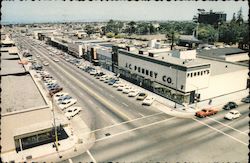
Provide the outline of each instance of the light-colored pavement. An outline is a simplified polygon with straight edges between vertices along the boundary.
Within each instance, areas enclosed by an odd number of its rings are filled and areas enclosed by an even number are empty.
[[[184,118],[172,117],[163,113],[147,118],[146,115],[139,116],[134,119],[118,123],[111,126],[105,126],[108,128],[100,128],[96,131],[92,131],[96,136],[95,144],[89,151],[76,157],[70,158],[74,162],[92,161],[103,162],[114,161],[125,162],[140,162],[153,161],[182,162],[186,161],[193,162],[204,162],[204,160],[211,162],[217,161],[220,162],[230,161],[237,162],[247,162],[248,147],[243,143],[248,143],[247,138],[241,131],[246,132],[248,120],[243,116],[229,124],[231,127],[224,125],[230,122],[224,120],[223,116],[227,111],[222,111],[215,115],[209,118],[202,119],[194,118]],[[245,116],[248,110],[248,105],[244,104],[239,107]],[[101,112],[96,112],[95,120],[103,116]],[[134,110],[135,114],[144,113],[139,109],[135,108]],[[131,110],[124,111],[126,110],[120,106],[121,111],[127,114],[131,112]],[[153,110],[153,107],[142,107],[142,109],[152,110]],[[94,83],[95,87],[103,86],[103,83],[99,84]],[[121,94],[118,98],[130,99]],[[92,77],[87,75],[85,77],[92,81]],[[117,94],[112,94],[109,98],[116,97]],[[131,100],[131,103],[136,103],[135,100]],[[110,90],[103,87],[104,91]],[[133,105],[127,102],[129,106]],[[67,81],[70,79],[65,77]],[[223,124],[216,122],[218,121],[223,123]],[[113,89],[107,86],[111,90]],[[113,118],[116,116],[110,116]],[[184,112],[180,110],[179,112]]]

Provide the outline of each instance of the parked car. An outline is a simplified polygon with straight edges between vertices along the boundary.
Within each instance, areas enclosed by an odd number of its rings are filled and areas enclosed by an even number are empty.
[[[218,110],[211,108],[204,108],[206,109],[202,109],[201,111],[196,112],[196,114],[195,114],[197,117],[204,118],[204,117],[216,114],[218,111]]]
[[[108,81],[108,85],[113,85],[114,84],[119,80],[115,79],[112,78],[112,79]]]
[[[123,90],[126,86],[127,85],[121,84],[117,87],[117,91],[123,91]]]
[[[238,107],[238,105],[234,102],[229,102],[222,108],[225,110],[230,110]]]
[[[64,92],[59,92],[55,94],[54,93],[53,97],[56,102],[60,97],[61,97],[69,95],[68,93]]]
[[[226,114],[225,114],[224,118],[230,120],[232,120],[240,117],[241,115],[239,111],[237,110],[232,110],[230,111]]]
[[[143,101],[142,104],[143,105],[148,105],[148,106],[152,105],[153,101],[154,103],[155,97],[151,96],[146,97]]]
[[[134,97],[138,95],[139,93],[139,91],[137,90],[132,90],[132,91],[128,93],[128,97]]]
[[[114,87],[116,88],[120,86],[122,83],[121,81],[118,81],[114,83],[113,86]]]
[[[92,70],[88,73],[91,75],[96,75],[97,73],[98,72],[94,69],[95,70]]]
[[[76,99],[68,99],[70,100],[65,100],[61,103],[57,106],[62,110],[63,110],[75,104],[77,101]]]
[[[65,110],[65,114],[66,116],[69,120],[82,111],[82,108],[80,107],[74,106],[76,107],[70,107],[66,109]]]
[[[44,83],[47,88],[58,85],[56,82],[47,82],[45,83]]]
[[[57,93],[63,90],[63,88],[61,87],[58,87],[54,88],[50,90],[49,91],[49,95],[52,96]]]
[[[241,100],[241,102],[250,103],[250,95],[246,97]]]
[[[148,95],[146,93],[140,92],[142,93],[139,93],[136,99],[139,100],[144,100]]]
[[[99,78],[100,80],[101,81],[107,80],[105,79],[110,77],[108,75],[104,75]]]
[[[122,92],[125,94],[127,94],[133,90],[134,89],[130,86],[125,86],[127,87],[123,88]]]
[[[64,95],[66,96],[63,96],[57,99],[57,103],[61,103],[66,100],[72,99],[72,97],[68,95]]]

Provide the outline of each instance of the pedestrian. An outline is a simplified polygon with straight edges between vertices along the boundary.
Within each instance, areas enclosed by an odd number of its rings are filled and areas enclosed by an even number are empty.
[[[212,99],[210,99],[208,104],[211,105],[212,103]]]

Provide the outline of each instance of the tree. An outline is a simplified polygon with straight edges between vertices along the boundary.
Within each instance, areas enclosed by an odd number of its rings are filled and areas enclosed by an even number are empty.
[[[236,18],[235,13],[233,13],[233,17],[231,21],[231,23],[235,23],[236,22]]]
[[[95,32],[95,29],[93,25],[88,25],[90,24],[86,25],[84,29],[85,29],[86,32],[89,36]]]
[[[135,33],[136,29],[136,22],[132,21],[128,23],[128,33],[131,34]]]
[[[244,22],[242,13],[242,9],[241,7],[237,14],[237,21],[236,19],[237,24],[242,24]]]
[[[208,43],[215,42],[217,40],[217,36],[218,34],[216,30],[215,30],[213,26],[209,25],[207,25],[201,24],[199,27],[198,34],[199,32],[198,39]]]
[[[116,35],[114,33],[110,32],[109,32],[105,35],[109,38],[112,38]]]

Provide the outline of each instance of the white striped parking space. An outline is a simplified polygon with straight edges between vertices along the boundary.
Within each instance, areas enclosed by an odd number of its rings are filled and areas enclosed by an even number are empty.
[[[91,151],[87,150],[87,154],[89,155],[93,162],[93,163],[97,163],[97,162],[93,156],[90,152]]]

